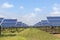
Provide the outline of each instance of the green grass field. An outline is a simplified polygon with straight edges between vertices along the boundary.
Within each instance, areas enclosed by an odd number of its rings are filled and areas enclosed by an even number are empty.
[[[36,28],[28,28],[20,32],[10,33],[9,32],[7,33],[8,32],[1,34],[4,36],[0,36],[0,40],[60,40],[60,38],[54,37],[53,35],[46,32],[40,30]]]

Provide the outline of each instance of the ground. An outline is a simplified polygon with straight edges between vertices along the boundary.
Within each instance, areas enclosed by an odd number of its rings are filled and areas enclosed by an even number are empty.
[[[9,30],[4,31],[3,35],[1,37],[0,35],[0,40],[60,40],[60,38],[55,36],[56,35],[52,36],[54,35],[48,33],[44,31],[42,31],[36,28],[29,28],[25,29],[22,31],[15,32],[15,30],[14,32],[15,28],[12,33],[10,32],[9,31]],[[21,29],[20,28],[20,30],[21,30]],[[8,31],[8,32],[7,33],[7,31]]]
[[[60,34],[54,34],[54,36],[58,37],[59,38],[60,38]]]

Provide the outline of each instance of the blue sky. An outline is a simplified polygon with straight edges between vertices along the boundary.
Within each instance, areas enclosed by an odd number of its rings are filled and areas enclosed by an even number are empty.
[[[21,21],[29,25],[32,25],[42,20],[46,20],[46,17],[49,16],[60,16],[60,0],[0,0],[0,17],[9,18],[15,18],[19,20],[17,21]]]

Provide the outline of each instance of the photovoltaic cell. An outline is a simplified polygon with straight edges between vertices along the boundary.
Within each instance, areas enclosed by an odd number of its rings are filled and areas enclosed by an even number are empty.
[[[24,27],[27,27],[28,25],[24,23],[22,23],[23,28]]]
[[[3,28],[4,27],[15,27],[16,25],[17,19],[4,19],[3,23],[1,24]]]
[[[17,19],[4,19],[3,23],[16,23]]]
[[[27,25],[26,24],[21,22],[17,22],[16,27],[27,27]]]
[[[55,23],[53,22],[57,23],[60,23],[60,20],[47,20],[50,22]]]
[[[60,26],[60,17],[47,17],[48,20],[50,25],[53,26]]]
[[[39,22],[34,25],[35,26],[41,26],[41,22]]]
[[[16,27],[21,27],[22,23],[23,22],[17,22]]]
[[[42,20],[41,23],[42,26],[49,26],[49,24],[47,20]]]
[[[60,17],[47,17],[48,20],[52,20],[50,19],[55,20],[60,20]]]

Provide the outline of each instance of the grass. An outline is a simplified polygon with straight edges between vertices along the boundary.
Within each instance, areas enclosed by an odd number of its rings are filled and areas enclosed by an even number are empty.
[[[60,39],[57,38],[50,34],[43,31],[39,30],[35,28],[31,28],[27,29],[21,32],[20,35],[21,36],[27,38],[27,40],[60,40]]]
[[[27,40],[23,37],[19,36],[10,36],[6,37],[0,37],[0,40]]]
[[[36,28],[26,28],[28,29],[24,29],[24,31],[12,33],[7,32],[9,33],[3,33],[4,35],[0,37],[0,40],[60,40],[59,38],[55,37],[52,35],[46,32],[40,30]]]

